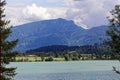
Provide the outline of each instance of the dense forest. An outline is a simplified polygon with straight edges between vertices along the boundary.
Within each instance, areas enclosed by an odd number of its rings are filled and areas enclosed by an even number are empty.
[[[39,48],[26,51],[25,55],[26,53],[28,55],[29,54],[33,54],[39,56],[45,56],[49,57],[47,56],[60,57],[64,57],[69,54],[74,55],[78,55],[76,56],[80,58],[80,56],[84,54],[85,56],[85,54],[88,55],[90,54],[95,56],[99,59],[102,59],[103,55],[105,57],[110,56],[110,59],[117,59],[117,56],[114,56],[110,49],[111,48],[106,45],[101,44],[103,45],[101,45],[95,44],[94,45],[90,45],[80,46],[72,46],[60,45],[56,45],[41,47]]]

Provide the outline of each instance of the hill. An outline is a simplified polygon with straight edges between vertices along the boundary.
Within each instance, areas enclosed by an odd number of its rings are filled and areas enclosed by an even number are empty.
[[[12,28],[12,29],[13,32],[9,38],[9,40],[10,40],[18,38],[19,40],[18,44],[15,49],[19,50],[17,51],[25,52],[27,50],[33,49],[45,46],[56,45],[62,45],[75,46],[90,45],[96,43],[100,43],[100,38],[104,38],[106,37],[105,32],[107,28],[106,26],[101,26],[89,29],[84,29],[80,26],[77,26],[74,22],[70,20],[67,20],[60,18],[56,19],[46,20],[42,21],[34,22],[22,25],[17,26]]]

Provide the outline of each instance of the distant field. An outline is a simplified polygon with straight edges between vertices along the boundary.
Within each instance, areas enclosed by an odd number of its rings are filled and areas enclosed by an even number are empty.
[[[17,57],[15,58],[17,62],[23,62],[21,61],[26,62],[33,62],[42,61],[41,57]],[[63,58],[53,58],[53,61],[65,61],[65,59]],[[48,58],[49,57],[44,57],[44,60]]]

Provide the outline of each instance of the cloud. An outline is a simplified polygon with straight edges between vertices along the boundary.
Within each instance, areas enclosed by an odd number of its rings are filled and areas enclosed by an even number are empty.
[[[11,21],[12,24],[15,25],[25,24],[26,23],[36,21],[50,19],[60,18],[64,18],[69,20],[73,20],[76,24],[81,26],[85,28],[90,28],[96,26],[104,25],[108,23],[106,18],[111,10],[112,10],[117,3],[120,3],[120,0],[89,0],[61,0],[63,1],[57,0],[45,0],[49,3],[58,3],[64,5],[62,6],[58,6],[54,7],[42,6],[36,4],[38,3],[34,3],[24,6],[19,6],[21,5],[14,7],[16,6],[7,6],[6,10],[7,16]],[[56,2],[59,1],[61,2]]]
[[[73,8],[59,7],[54,8],[38,6],[34,3],[31,5],[29,5],[25,7],[18,7],[20,8],[16,7],[8,7],[6,8],[7,18],[9,18],[11,20],[11,24],[17,25],[24,24],[30,22],[38,21],[41,20],[54,19],[59,18],[63,18],[71,20],[73,20],[78,24],[79,23],[81,23],[77,21],[81,19],[77,19],[78,13],[83,11],[78,9]],[[77,20],[74,20],[75,18]]]
[[[24,23],[28,23],[27,22],[23,17],[22,10],[24,8],[20,7],[16,7],[18,8],[7,6],[5,7],[6,19],[7,19],[11,21],[11,25],[15,26],[13,25],[19,25]]]
[[[120,0],[108,0],[110,1],[106,0],[64,0],[64,2],[66,6],[71,8],[72,9],[77,9],[81,10],[77,12],[73,19],[75,20],[77,19],[78,24],[79,22],[79,21],[89,26],[90,27],[98,26],[107,24],[108,23],[106,17],[108,16],[108,12],[112,10],[116,4],[120,3]]]
[[[25,8],[23,10],[24,17],[30,20],[31,19],[35,20],[33,19],[38,20],[40,19],[40,20],[44,19],[48,19],[52,16],[47,12],[47,8],[39,7],[35,4],[30,5],[32,6],[28,6]]]
[[[20,6],[16,7],[7,6],[5,12],[7,14],[6,17],[7,19],[11,20],[11,24],[16,25],[25,24],[25,23],[37,21],[42,20],[53,19],[58,18],[62,17],[60,18],[65,18],[66,14],[65,16],[66,10],[65,8],[53,8],[55,9],[47,7],[38,6],[34,3],[31,5],[29,5],[25,7],[18,7]]]
[[[51,19],[58,18],[62,17],[60,18],[65,18],[66,14],[65,16],[66,10],[65,8],[54,8],[44,7],[38,6],[35,4],[30,5],[32,6],[27,6],[27,7],[23,9],[23,14],[24,18],[31,21],[42,20]]]

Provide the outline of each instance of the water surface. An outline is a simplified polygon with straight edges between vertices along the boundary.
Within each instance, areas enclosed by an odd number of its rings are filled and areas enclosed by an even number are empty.
[[[119,75],[112,71],[112,66],[116,66],[119,70],[120,65],[119,61],[115,61],[101,60],[97,60],[95,61],[77,61],[61,62],[15,62],[11,63],[11,65],[9,66],[17,67],[17,70],[16,70],[18,74],[17,75],[15,78],[15,80],[120,80],[120,75]]]

